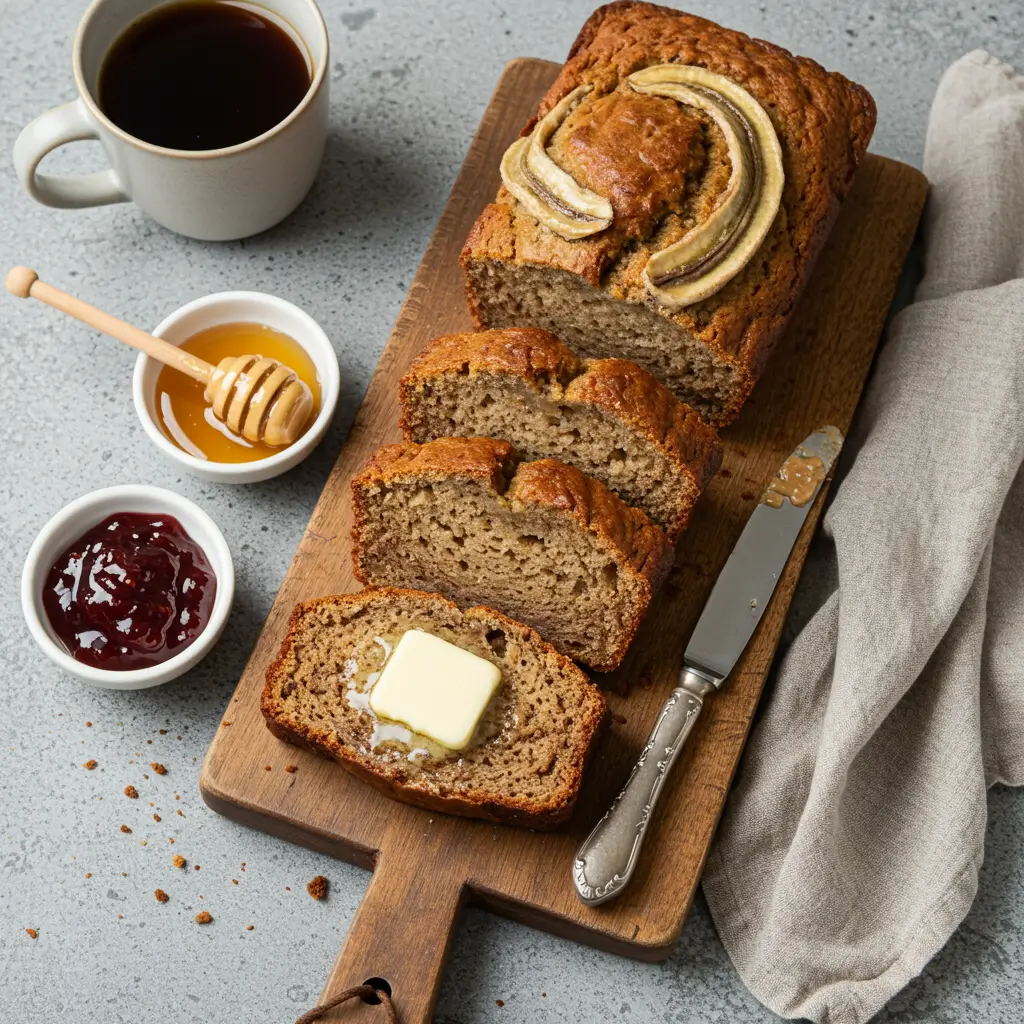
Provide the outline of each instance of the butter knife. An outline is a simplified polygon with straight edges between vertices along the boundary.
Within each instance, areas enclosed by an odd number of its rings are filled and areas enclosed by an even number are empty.
[[[705,698],[723,685],[742,654],[771,597],[809,511],[843,444],[840,430],[827,425],[806,438],[779,469],[752,514],[718,578],[686,648],[679,683],[661,709],[648,740],[623,789],[579,849],[573,864],[573,879],[577,894],[585,904],[596,906],[615,898],[627,885],[635,869],[659,795],[675,761],[702,710]]]

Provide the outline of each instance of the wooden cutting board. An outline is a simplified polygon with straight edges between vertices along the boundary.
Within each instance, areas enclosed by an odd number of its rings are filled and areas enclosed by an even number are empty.
[[[202,768],[201,791],[210,807],[246,824],[370,868],[374,873],[322,998],[375,976],[389,981],[402,1024],[429,1021],[460,906],[466,899],[529,924],[613,951],[651,961],[668,956],[682,927],[778,642],[783,623],[823,503],[818,499],[754,638],[726,687],[709,701],[664,794],[633,884],[619,900],[598,908],[586,908],[575,896],[569,872],[574,851],[622,784],[664,699],[675,684],[684,644],[718,574],[765,485],[796,444],[820,424],[849,426],[924,203],[927,182],[916,169],[876,156],[866,157],[821,260],[770,367],[738,421],[723,433],[726,450],[723,469],[702,499],[678,548],[676,568],[622,668],[599,681],[609,689],[614,721],[596,753],[572,825],[555,834],[535,833],[430,813],[391,801],[329,762],[275,740],[265,728],[258,707],[265,671],[279,646],[292,606],[305,598],[357,589],[350,564],[349,479],[378,445],[399,440],[396,383],[412,358],[432,336],[470,328],[457,258],[474,218],[498,188],[498,161],[558,72],[557,64],[521,58],[505,68],[356,418]],[[334,1010],[324,1020],[380,1021],[380,1009],[357,1001]]]

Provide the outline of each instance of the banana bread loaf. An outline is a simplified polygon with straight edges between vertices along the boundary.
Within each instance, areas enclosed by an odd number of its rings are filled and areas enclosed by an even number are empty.
[[[713,424],[731,422],[763,370],[838,211],[874,128],[875,108],[868,91],[810,60],[680,11],[627,0],[602,7],[586,22],[561,73],[502,164],[503,188],[477,219],[462,254],[471,311],[478,328],[535,327],[550,330],[582,356],[628,358],[645,367]]]
[[[657,588],[673,562],[674,550],[666,535],[638,510],[630,508],[600,483],[554,459],[520,463],[508,442],[486,438],[442,438],[423,445],[401,444],[382,447],[352,481],[354,511],[353,554],[356,577],[369,586],[398,586],[439,592],[462,607],[486,604],[536,629],[556,650],[603,672],[619,665]]]
[[[278,737],[336,759],[351,772],[394,798],[433,810],[536,828],[551,828],[570,817],[580,788],[585,760],[606,713],[605,699],[579,668],[540,639],[532,630],[488,608],[475,607],[463,612],[436,594],[387,589],[309,600],[296,608],[278,657],[269,670],[260,706],[269,729]],[[409,629],[421,629],[494,663],[503,674],[470,747],[456,753],[442,750],[377,719],[369,708],[368,695],[393,644]]]
[[[625,359],[582,360],[548,332],[535,329],[511,329],[439,336],[421,352],[399,384],[405,440],[420,444],[443,436],[486,436],[508,440],[524,460],[555,458],[576,467],[616,492],[627,504],[643,511],[674,539],[684,530],[693,503],[721,464],[721,446],[714,431],[646,371]]]

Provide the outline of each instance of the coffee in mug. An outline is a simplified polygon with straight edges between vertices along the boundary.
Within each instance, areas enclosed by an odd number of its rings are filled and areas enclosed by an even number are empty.
[[[271,227],[290,213],[308,192],[321,161],[327,132],[329,48],[326,27],[314,0],[262,0],[258,5],[239,0],[190,0],[161,5],[160,0],[93,0],[80,23],[73,49],[73,70],[78,99],[46,112],[25,127],[14,145],[14,163],[20,179],[32,198],[51,207],[80,208],[134,200],[153,220],[183,235],[210,241],[243,238]],[[91,174],[49,175],[38,170],[47,153],[70,142],[92,138],[100,140],[111,168]]]
[[[160,147],[183,150],[211,150],[237,145],[269,131],[296,108],[310,87],[310,73],[300,48],[287,32],[256,10],[214,0],[180,0],[149,12],[122,32],[104,59],[99,74],[98,99],[101,110],[115,125],[136,138]]]

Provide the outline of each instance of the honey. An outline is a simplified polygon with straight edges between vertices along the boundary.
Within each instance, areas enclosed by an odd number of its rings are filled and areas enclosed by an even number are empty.
[[[156,417],[164,433],[176,446],[196,458],[219,463],[242,463],[260,460],[283,450],[258,442],[251,442],[237,435],[216,418],[204,395],[204,385],[177,370],[164,366],[158,376],[156,386]],[[290,336],[259,323],[238,322],[216,325],[192,335],[180,347],[216,366],[225,357],[249,354],[276,360],[292,369],[309,388],[313,397],[313,410],[302,432],[307,431],[319,412],[321,397],[320,384],[315,365],[306,351]]]

